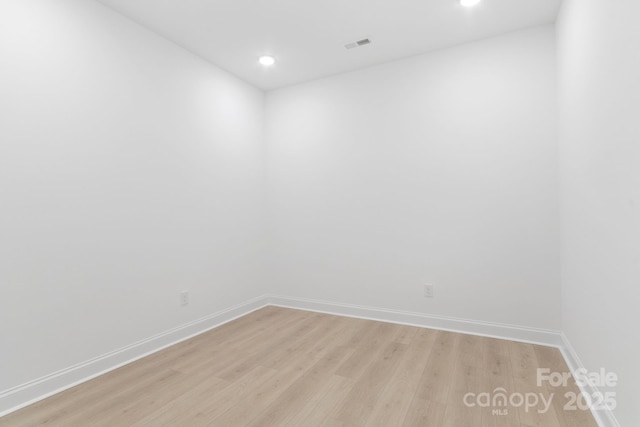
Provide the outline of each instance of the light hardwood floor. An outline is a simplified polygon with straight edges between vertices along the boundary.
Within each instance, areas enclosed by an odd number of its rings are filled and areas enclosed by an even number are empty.
[[[461,334],[268,306],[215,329],[37,403],[0,419],[0,426],[28,426],[45,425],[68,426],[362,426],[479,427],[598,427],[588,411],[564,411],[566,391],[578,391],[574,384],[563,388],[537,387],[536,368],[543,367],[560,372],[569,372],[558,349]],[[507,407],[505,415],[493,414],[493,408],[468,407],[463,403],[466,393],[491,393],[502,387],[508,393],[541,393],[547,400],[553,392],[554,397],[548,411],[539,414],[542,404],[528,411],[523,407]]]

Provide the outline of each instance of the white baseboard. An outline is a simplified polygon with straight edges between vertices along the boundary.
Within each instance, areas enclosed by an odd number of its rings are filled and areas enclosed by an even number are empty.
[[[579,369],[585,369],[585,367],[581,361],[572,345],[564,333],[561,334],[563,344],[560,349],[571,373],[575,372]],[[592,413],[596,421],[600,427],[621,427],[611,410],[592,410]],[[598,393],[598,388],[590,385],[581,386],[581,391],[591,396]]]
[[[278,306],[373,320],[449,331],[509,340],[555,347],[561,347],[563,343],[560,332],[547,330],[454,318],[429,315],[418,313],[339,303],[274,295],[268,295],[268,304]]]
[[[0,417],[82,383],[144,357],[207,331],[269,305],[388,322],[476,335],[555,347],[559,348],[572,372],[583,366],[570,343],[562,333],[556,331],[461,319],[379,308],[275,295],[264,295],[130,345],[90,360],[53,373],[5,391],[0,392]],[[595,411],[594,416],[601,427],[621,427],[611,412]],[[597,390],[582,390],[591,393]]]
[[[10,389],[0,392],[0,417],[82,383],[144,357],[250,313],[267,305],[267,299],[264,295],[173,329],[164,332],[95,358],[53,373]]]

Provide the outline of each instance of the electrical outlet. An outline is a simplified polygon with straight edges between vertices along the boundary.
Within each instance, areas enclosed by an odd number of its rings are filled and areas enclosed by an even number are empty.
[[[426,285],[424,285],[424,297],[427,298],[434,298],[434,285],[428,284]]]
[[[180,294],[180,302],[181,306],[187,306],[189,303],[189,292],[187,291],[182,291]]]

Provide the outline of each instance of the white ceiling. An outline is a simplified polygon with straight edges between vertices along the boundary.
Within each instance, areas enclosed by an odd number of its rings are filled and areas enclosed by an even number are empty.
[[[167,0],[99,0],[103,3],[257,87],[268,90],[360,68],[440,48],[533,26],[554,22],[561,0],[484,0],[476,7],[469,9],[463,7],[456,0]],[[257,63],[258,57],[267,54],[277,57],[277,64],[267,70]],[[371,38],[373,44],[349,50],[345,49],[344,44],[366,37]]]

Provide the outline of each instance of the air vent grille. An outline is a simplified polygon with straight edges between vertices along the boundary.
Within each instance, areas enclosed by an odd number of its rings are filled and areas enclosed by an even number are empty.
[[[364,46],[371,44],[371,40],[369,38],[365,38],[363,39],[348,43],[344,45],[346,49],[351,49]]]

